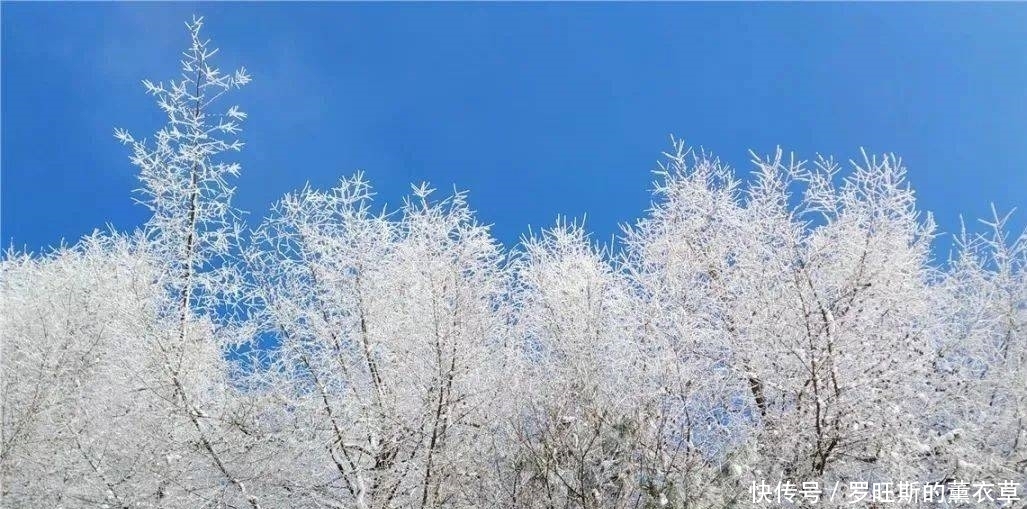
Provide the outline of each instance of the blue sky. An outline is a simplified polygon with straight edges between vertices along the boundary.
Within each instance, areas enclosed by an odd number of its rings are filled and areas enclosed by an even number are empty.
[[[208,34],[221,49],[222,69],[245,64],[255,81],[233,99],[249,113],[236,204],[258,219],[279,196],[304,184],[326,187],[359,168],[365,170],[384,202],[397,205],[411,183],[428,180],[441,190],[469,189],[471,204],[504,244],[511,245],[528,229],[551,225],[557,215],[588,216],[589,228],[605,240],[648,208],[654,165],[671,134],[711,150],[745,173],[748,148],[765,154],[779,145],[809,159],[818,152],[849,159],[862,147],[874,152],[894,151],[905,159],[922,208],[934,211],[943,231],[955,231],[960,213],[972,218],[987,215],[991,201],[1002,211],[1018,206],[1017,226],[1027,215],[1027,4],[693,4],[689,3],[449,4],[304,4],[282,3],[180,4],[2,3],[2,119],[0,233],[4,242],[34,250],[78,237],[108,223],[122,230],[141,225],[147,212],[130,198],[137,181],[126,150],[110,134],[116,125],[146,137],[161,125],[162,118],[138,81],[176,78],[178,55],[188,41],[183,22],[195,13],[206,16]]]

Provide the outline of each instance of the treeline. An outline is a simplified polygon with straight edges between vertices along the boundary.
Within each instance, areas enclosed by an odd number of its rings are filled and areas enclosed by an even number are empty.
[[[238,108],[218,109],[230,91],[250,81],[246,72],[221,73],[195,19],[180,79],[168,84],[145,82],[169,122],[147,141],[117,130],[138,169],[151,219],[136,233],[94,233],[75,245],[38,256],[9,251],[2,263],[0,475],[3,507],[336,508],[437,507],[752,507],[754,483],[794,483],[1013,481],[1027,481],[1027,236],[1010,237],[998,213],[982,234],[961,233],[956,254],[944,265],[931,261],[934,224],[918,211],[899,159],[867,156],[847,170],[829,158],[803,162],[783,156],[753,157],[753,174],[742,180],[713,157],[676,143],[662,162],[652,210],[623,233],[618,250],[599,248],[579,225],[560,223],[507,251],[475,217],[462,193],[439,199],[428,186],[417,187],[399,210],[374,213],[370,184],[359,174],[328,190],[306,189],[286,195],[255,229],[244,228],[230,202],[239,167],[229,161],[245,116]]]

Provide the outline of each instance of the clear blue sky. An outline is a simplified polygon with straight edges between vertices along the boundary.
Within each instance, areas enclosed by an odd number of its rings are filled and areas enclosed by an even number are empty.
[[[6,3],[2,4],[2,242],[34,249],[77,238],[106,222],[127,230],[143,223],[145,210],[130,200],[137,181],[125,149],[111,137],[115,125],[148,137],[163,121],[138,81],[177,77],[177,56],[188,40],[183,22],[194,13],[207,17],[207,32],[221,48],[223,69],[245,64],[256,80],[234,98],[249,114],[236,204],[259,218],[281,194],[304,185],[328,186],[354,170],[365,169],[385,203],[397,204],[413,181],[428,180],[444,191],[454,185],[470,191],[472,205],[506,245],[532,227],[549,226],[557,215],[588,216],[588,224],[599,238],[610,238],[620,223],[637,219],[649,204],[653,168],[671,133],[709,149],[747,173],[747,149],[769,152],[778,144],[807,158],[819,152],[849,159],[863,146],[874,152],[894,151],[903,156],[923,208],[935,211],[942,229],[954,232],[960,212],[972,218],[987,215],[991,201],[1001,209],[1019,208],[1017,226],[1027,213],[1027,4],[518,4],[303,4],[281,3],[183,4]]]

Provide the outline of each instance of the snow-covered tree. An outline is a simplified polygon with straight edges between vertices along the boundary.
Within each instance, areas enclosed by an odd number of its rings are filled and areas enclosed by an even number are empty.
[[[938,317],[928,364],[933,373],[931,407],[926,424],[931,432],[929,456],[938,479],[979,478],[1023,479],[1027,473],[1027,234],[1010,240],[1008,230],[1009,215],[1001,216],[996,211],[990,221],[983,221],[990,231],[986,234],[971,234],[964,229],[958,238],[958,250],[947,271],[942,274],[933,294],[932,310]]]
[[[144,393],[153,381],[139,375],[155,368],[146,343],[153,335],[156,270],[150,255],[135,248],[129,238],[93,234],[73,248],[63,248],[41,257],[9,253],[3,264],[3,290],[0,294],[3,372],[0,394],[2,405],[2,454],[0,458],[4,504],[19,507],[99,506],[127,507],[156,495],[161,477],[170,477],[162,450],[170,431],[153,407],[163,403]]]
[[[286,196],[276,207],[275,213],[257,230],[249,254],[253,277],[253,300],[260,303],[260,327],[280,344],[270,369],[254,374],[266,380],[288,403],[290,413],[303,413],[295,439],[308,451],[301,456],[310,464],[306,473],[292,471],[284,482],[325,503],[361,507],[398,507],[451,505],[472,498],[484,460],[477,449],[489,430],[504,337],[502,290],[505,286],[499,247],[485,227],[474,220],[461,192],[442,202],[430,201],[431,190],[420,186],[397,215],[372,214],[370,186],[359,174],[327,192],[306,189]]]
[[[182,59],[181,77],[167,84],[144,81],[145,86],[167,117],[167,124],[156,133],[152,141],[136,139],[124,129],[115,130],[116,137],[132,149],[131,162],[140,169],[142,201],[153,213],[144,227],[145,244],[158,265],[162,294],[156,300],[158,328],[146,345],[160,361],[160,371],[153,374],[153,396],[172,402],[168,418],[177,424],[171,439],[189,444],[188,450],[202,457],[207,468],[197,469],[189,456],[180,452],[168,455],[181,460],[197,483],[175,486],[208,503],[239,497],[253,507],[259,507],[259,499],[247,491],[246,482],[254,469],[250,464],[232,465],[250,449],[244,430],[230,424],[231,403],[226,398],[231,392],[224,347],[238,342],[237,328],[223,322],[231,314],[224,310],[233,304],[241,280],[231,262],[239,227],[231,201],[233,190],[228,180],[239,174],[239,164],[225,161],[224,153],[240,150],[242,143],[234,139],[246,114],[233,105],[221,114],[214,109],[225,94],[250,82],[244,70],[224,75],[211,61],[218,51],[202,38],[202,17],[187,24],[191,42]],[[210,476],[221,480],[211,487]]]

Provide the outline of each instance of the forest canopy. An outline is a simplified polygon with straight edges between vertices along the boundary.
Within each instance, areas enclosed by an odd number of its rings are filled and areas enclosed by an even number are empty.
[[[752,154],[751,173],[737,174],[710,154],[675,140],[658,167],[652,207],[619,237],[616,247],[596,245],[582,225],[564,221],[505,248],[478,219],[461,191],[442,197],[427,184],[415,185],[400,209],[381,213],[368,180],[358,172],[329,189],[305,188],[283,195],[266,218],[247,226],[231,203],[235,185],[253,185],[233,159],[247,114],[228,100],[251,80],[245,70],[222,72],[196,18],[177,80],[143,83],[166,117],[166,125],[146,139],[116,129],[140,175],[139,200],[152,212],[144,227],[132,232],[98,232],[41,256],[9,250],[1,261],[0,503],[6,507],[334,507],[342,508],[435,507],[764,507],[751,490],[759,483],[912,482],[918,486],[978,482],[995,484],[992,506],[1001,505],[999,483],[1021,486],[1027,479],[1027,234],[1010,233],[1001,213],[959,233],[956,252],[943,264],[931,260],[936,230],[929,214],[919,211],[901,159],[865,154],[849,165],[825,157],[805,162],[780,150],[766,157]]]

